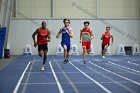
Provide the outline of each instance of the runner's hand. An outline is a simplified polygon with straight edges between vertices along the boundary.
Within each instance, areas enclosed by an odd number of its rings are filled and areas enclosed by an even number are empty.
[[[56,36],[56,38],[59,38],[59,36]]]
[[[37,44],[38,43],[34,43],[34,47],[36,48]]]
[[[50,39],[47,39],[47,42],[50,42]]]
[[[69,34],[70,34],[72,33],[68,30],[65,31]]]

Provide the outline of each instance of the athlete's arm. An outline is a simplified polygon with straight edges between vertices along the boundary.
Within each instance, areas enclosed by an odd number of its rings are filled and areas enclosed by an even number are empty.
[[[61,31],[59,31],[56,36],[56,38],[60,38],[59,37],[61,33]]]
[[[113,35],[111,35],[112,41],[112,46],[113,44]]]
[[[91,35],[90,40],[94,38],[93,31],[91,29]]]
[[[70,28],[70,32],[67,32],[72,39],[73,37],[73,32],[72,28]]]
[[[82,30],[80,30],[80,44],[82,41]]]
[[[49,30],[48,33],[48,37],[47,42],[50,42],[51,36],[51,34]]]
[[[37,29],[32,35],[33,40],[35,48],[37,45],[35,38],[36,34],[37,35],[39,30]]]
[[[102,40],[103,40],[104,34],[102,34],[101,39]]]

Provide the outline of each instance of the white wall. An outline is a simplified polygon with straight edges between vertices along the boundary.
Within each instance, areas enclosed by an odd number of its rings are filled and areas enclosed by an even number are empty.
[[[33,53],[36,54],[37,54],[37,48],[36,50],[33,46],[32,34],[39,26],[34,23],[37,23],[39,24],[43,21],[41,20],[46,20],[48,27],[51,31],[53,31],[51,36],[52,36],[51,42],[49,44],[49,54],[56,54],[57,45],[60,44],[61,40],[55,38],[56,34],[53,33],[57,33],[62,26],[63,26],[62,19],[32,19],[28,20],[20,19],[11,19],[10,26],[8,41],[10,46],[10,50],[12,55],[19,55],[23,54],[25,46],[25,45],[30,44],[32,47]],[[113,46],[110,46],[110,49],[112,54],[116,54],[118,46],[123,43],[124,45],[129,46],[133,46],[133,45],[138,43],[140,46],[140,36],[139,38],[140,32],[139,33],[140,27],[140,20],[132,19],[134,20],[128,20],[126,19],[122,20],[120,19],[116,20],[106,19],[105,22],[103,23],[101,20],[88,19],[86,20],[90,21],[92,30],[94,31],[94,35],[95,37],[92,42],[95,52],[95,54],[100,54],[101,48],[101,40],[100,40],[102,32],[105,31],[105,27],[106,25],[104,23],[107,22],[113,26],[114,26],[126,33],[125,35],[121,35],[117,30],[111,29],[111,31],[114,36],[114,42]],[[82,51],[81,45],[79,42],[79,30],[83,27],[83,23],[86,19],[85,20],[81,19],[71,19],[71,25],[74,31],[74,38],[70,40],[72,41],[71,44],[77,44],[79,53],[81,51]],[[128,37],[127,39],[127,35],[128,34],[133,35],[138,40],[130,40]]]
[[[139,11],[140,7],[140,0],[98,0],[99,11],[98,16],[101,17],[107,17],[111,18],[110,17],[114,18],[115,16],[115,18],[118,17],[140,17],[140,9]]]
[[[51,15],[51,0],[16,0],[16,17],[21,18],[27,17],[30,18],[44,18],[52,16]]]
[[[75,7],[79,6],[83,9],[90,12],[91,13],[95,15],[96,15],[96,6],[97,8],[96,3],[97,5],[96,0],[54,0],[54,17],[57,18],[66,18],[64,17],[73,18],[92,18],[92,16],[90,16],[85,13],[81,11],[77,8]]]
[[[88,11],[94,15],[103,18],[113,18],[130,17],[140,17],[140,0],[53,0],[53,1],[52,5],[51,2],[52,0],[16,0],[17,9],[16,13],[18,18],[24,18],[24,16],[31,18],[46,18],[51,17],[51,12],[53,12],[53,14],[52,14],[54,18],[62,18],[66,17],[71,18],[93,18],[93,17],[83,12],[79,9],[76,7],[80,7],[82,10],[87,11]],[[55,11],[51,11],[51,9],[53,10]],[[23,15],[20,14],[22,13]]]

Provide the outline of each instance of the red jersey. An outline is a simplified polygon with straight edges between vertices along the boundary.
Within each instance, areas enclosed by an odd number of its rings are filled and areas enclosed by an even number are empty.
[[[91,33],[91,29],[89,28],[86,30],[84,27],[81,31],[82,37],[82,42],[92,42],[90,41]]]
[[[111,33],[110,32],[108,33],[104,32],[103,35],[103,39],[102,43],[103,45],[108,44],[110,44]]]
[[[39,28],[39,31],[37,37],[37,44],[47,44],[48,43],[46,39],[48,38],[49,31],[47,30],[49,29],[44,29],[46,30],[42,29],[42,28],[43,27]]]

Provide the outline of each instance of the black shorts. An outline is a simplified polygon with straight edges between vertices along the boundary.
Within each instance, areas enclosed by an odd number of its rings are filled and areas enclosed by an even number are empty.
[[[104,48],[106,45],[109,46],[111,44],[105,44],[103,45],[102,43],[102,50],[104,50]]]
[[[48,44],[39,44],[38,47],[38,51],[44,50],[42,51],[48,51]]]

